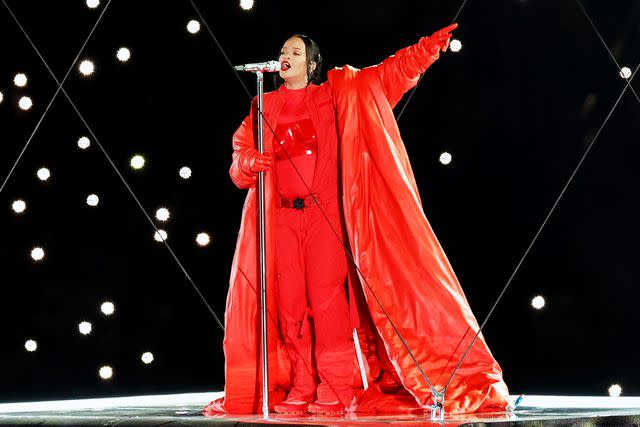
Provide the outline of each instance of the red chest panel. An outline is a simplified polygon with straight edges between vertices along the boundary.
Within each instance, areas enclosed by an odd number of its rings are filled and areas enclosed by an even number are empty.
[[[317,135],[311,118],[307,118],[293,123],[279,123],[276,128],[276,134],[280,139],[274,148],[276,160],[287,160],[287,154],[292,158],[302,156],[315,155],[317,152]]]

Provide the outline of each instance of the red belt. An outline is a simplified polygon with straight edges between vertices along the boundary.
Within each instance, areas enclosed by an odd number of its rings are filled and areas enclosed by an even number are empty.
[[[280,202],[279,207],[288,208],[294,208],[300,210],[306,207],[311,207],[316,206],[316,203],[320,203],[318,196],[314,194],[307,197],[303,199],[301,198],[297,198],[293,200],[280,196]]]

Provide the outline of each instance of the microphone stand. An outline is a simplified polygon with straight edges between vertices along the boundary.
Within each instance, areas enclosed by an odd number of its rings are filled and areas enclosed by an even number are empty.
[[[262,395],[262,405],[263,419],[269,420],[269,392],[268,369],[267,311],[266,286],[267,271],[266,258],[266,235],[264,170],[258,173],[258,209],[259,255],[260,295],[261,329],[262,371],[262,380],[263,384]],[[263,105],[264,83],[264,72],[274,72],[280,70],[280,64],[276,61],[270,61],[258,63],[246,64],[232,67],[238,71],[244,71],[256,73],[257,83],[257,99],[258,103],[257,107],[259,116],[257,134],[257,146],[259,153],[264,154],[264,126]]]
[[[262,379],[263,383],[262,396],[262,407],[263,417],[266,421],[269,417],[269,391],[268,372],[267,331],[266,268],[266,236],[265,213],[264,174],[264,170],[258,173],[258,205],[259,227],[259,257],[260,291],[261,331],[262,363]],[[256,71],[258,99],[258,112],[259,114],[257,136],[258,151],[262,154],[264,153],[263,104],[264,76],[262,71]]]

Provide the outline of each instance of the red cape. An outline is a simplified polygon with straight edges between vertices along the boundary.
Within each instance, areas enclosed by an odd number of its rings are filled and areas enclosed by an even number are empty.
[[[457,279],[425,216],[411,167],[392,109],[406,91],[415,86],[419,77],[437,58],[438,54],[427,49],[427,39],[423,37],[417,44],[401,50],[378,65],[359,70],[348,66],[328,71],[328,82],[319,86],[309,85],[310,98],[316,105],[326,103],[329,95],[336,110],[336,122],[340,143],[341,190],[344,215],[350,246],[357,265],[366,280],[355,280],[356,290],[366,298],[365,307],[405,388],[410,394],[407,399],[382,396],[371,388],[358,403],[356,410],[385,412],[385,404],[403,402],[407,410],[423,408],[432,403],[432,394],[424,378],[390,323],[391,319],[427,377],[438,391],[443,388],[479,327]],[[225,318],[225,398],[206,407],[205,413],[256,413],[261,409],[260,324],[257,259],[257,194],[254,180],[244,160],[253,148],[256,115],[253,108],[233,137],[234,151],[230,175],[239,188],[248,188],[232,269]],[[508,395],[501,370],[481,335],[473,346],[447,389],[445,407],[448,413],[506,410]],[[275,295],[274,240],[271,231],[274,227],[276,194],[273,174],[268,170],[265,174],[268,272],[267,287],[268,310],[270,406],[282,400],[290,386],[290,368],[278,331]],[[274,127],[283,102],[275,91],[264,95],[265,117]],[[274,138],[265,125],[265,152],[272,152]]]

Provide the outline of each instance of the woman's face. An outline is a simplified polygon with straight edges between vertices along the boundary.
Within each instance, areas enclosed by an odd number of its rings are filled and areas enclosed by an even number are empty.
[[[281,50],[279,61],[281,65],[280,77],[287,83],[303,83],[306,85],[308,79],[307,70],[307,62],[305,44],[303,40],[297,37],[292,37],[286,41]]]

